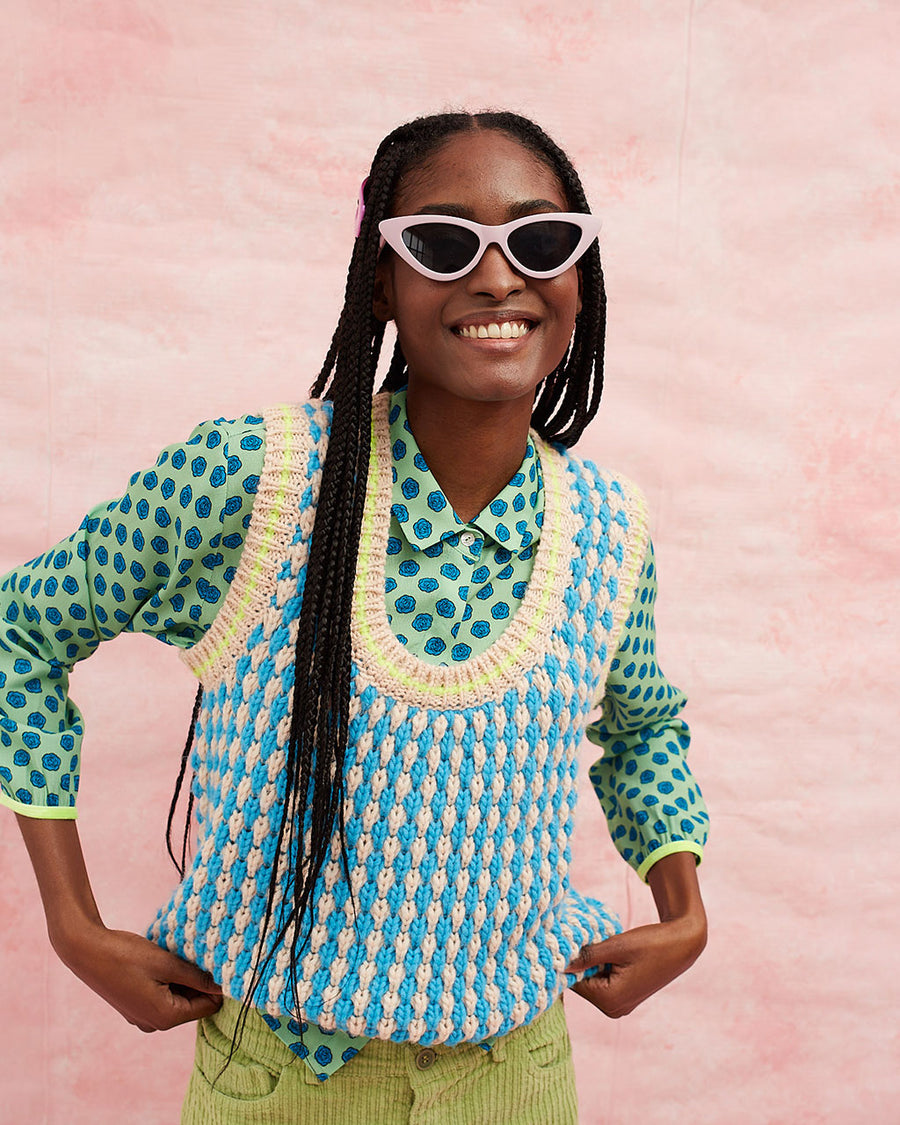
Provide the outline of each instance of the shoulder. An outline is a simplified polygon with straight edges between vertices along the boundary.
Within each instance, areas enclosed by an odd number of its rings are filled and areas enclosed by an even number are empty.
[[[309,399],[299,402],[278,404],[270,407],[262,412],[261,419],[265,430],[267,445],[277,448],[303,446],[311,447],[328,440],[333,412],[332,401],[321,399]]]
[[[577,492],[592,497],[595,508],[600,502],[632,514],[642,522],[646,521],[647,503],[645,494],[638,484],[625,475],[601,466],[589,459],[581,457],[570,449],[554,443],[540,443],[540,456],[554,458],[566,473],[570,484]]]
[[[312,399],[294,403],[282,403],[232,418],[219,417],[199,423],[185,441],[165,448],[160,455],[158,467],[168,462],[177,470],[192,469],[198,475],[204,474],[210,465],[223,464],[230,477],[248,466],[261,473],[264,461],[275,446],[280,452],[286,440],[292,447],[298,444],[314,444],[327,435],[331,425],[332,405],[329,401]]]
[[[250,448],[258,447],[257,442],[264,441],[266,429],[265,412],[252,412],[233,418],[221,417],[204,421],[195,426],[189,437],[183,444],[187,446],[199,446],[211,450],[219,448],[226,444],[239,446],[242,440],[247,440]]]
[[[173,470],[178,473],[189,473],[196,477],[204,476],[220,465],[229,476],[238,470],[242,454],[259,454],[265,447],[266,427],[263,414],[249,413],[235,418],[218,418],[204,421],[195,426],[186,440],[164,447],[157,460],[157,468]],[[237,459],[228,465],[229,458]]]
[[[185,440],[168,445],[160,452],[153,469],[134,472],[122,499],[110,502],[125,514],[133,507],[139,514],[154,510],[155,503],[165,507],[172,519],[188,511],[200,518],[215,516],[225,524],[248,528],[250,512],[261,487],[280,487],[278,481],[293,475],[302,464],[310,472],[310,453],[327,434],[331,418],[330,404],[313,400],[279,405],[230,417],[218,417],[198,423]]]
[[[221,417],[204,421],[195,426],[187,439],[165,447],[157,459],[155,472],[134,475],[129,483],[130,492],[140,483],[145,487],[153,487],[159,481],[163,496],[174,495],[184,509],[193,500],[194,507],[203,506],[199,496],[206,494],[211,502],[220,491],[229,494],[234,491],[252,496],[255,492],[262,470],[266,444],[266,423],[262,413],[247,413],[234,418]]]

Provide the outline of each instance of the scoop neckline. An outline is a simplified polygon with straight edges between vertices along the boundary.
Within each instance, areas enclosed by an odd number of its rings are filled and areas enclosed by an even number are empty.
[[[359,675],[392,696],[424,705],[445,704],[461,706],[502,698],[508,689],[520,686],[522,677],[546,657],[552,636],[565,614],[563,595],[569,583],[576,528],[562,455],[532,430],[530,434],[543,466],[545,495],[544,520],[526,593],[502,634],[482,652],[462,662],[445,665],[432,664],[411,653],[396,637],[388,620],[384,593],[386,560],[392,498],[392,482],[389,417],[390,393],[380,393],[373,398],[369,468],[352,607],[353,658]]]

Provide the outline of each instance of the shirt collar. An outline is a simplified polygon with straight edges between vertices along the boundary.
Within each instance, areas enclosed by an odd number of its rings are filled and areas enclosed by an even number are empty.
[[[391,394],[389,420],[393,475],[392,513],[407,541],[414,550],[421,550],[443,539],[454,539],[466,526],[455,513],[422,456],[408,422],[406,406],[406,387]],[[544,504],[544,489],[540,460],[530,434],[525,455],[518,471],[494,499],[469,525],[507,550],[517,553],[537,543],[540,538]]]

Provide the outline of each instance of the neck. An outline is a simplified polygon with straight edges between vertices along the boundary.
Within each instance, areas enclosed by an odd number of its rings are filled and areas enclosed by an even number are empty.
[[[452,507],[461,520],[469,523],[494,499],[519,469],[525,454],[534,396],[499,402],[480,402],[461,399],[429,389],[428,394],[419,394],[411,382],[407,394],[407,411],[410,427],[424,458]]]

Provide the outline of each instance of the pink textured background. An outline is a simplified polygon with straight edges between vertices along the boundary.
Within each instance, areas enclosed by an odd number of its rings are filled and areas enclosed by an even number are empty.
[[[535,115],[572,153],[598,211],[611,301],[606,401],[581,450],[638,478],[651,496],[661,568],[660,648],[667,673],[692,695],[693,763],[710,803],[715,832],[701,873],[711,917],[711,945],[695,969],[624,1021],[610,1023],[574,995],[568,1000],[585,1125],[898,1121],[896,626],[898,584],[897,371],[900,8],[891,0],[846,4],[831,0],[569,0],[565,3],[407,0],[314,4],[297,0],[15,0],[5,5],[0,52],[0,373],[2,385],[2,571],[73,529],[87,504],[119,492],[130,474],[200,421],[304,394],[327,346],[340,302],[358,184],[379,138],[401,119],[447,106],[505,105]],[[190,1067],[192,1030],[142,1037],[69,975],[52,957],[19,836],[10,816],[0,818],[2,1122],[156,1125],[174,1120]],[[194,686],[172,652],[141,637],[106,646],[73,679],[88,722],[80,822],[95,888],[108,924],[141,930],[170,882],[161,833]],[[614,854],[592,796],[585,795],[575,877],[619,906],[630,924],[653,917],[648,893]]]

